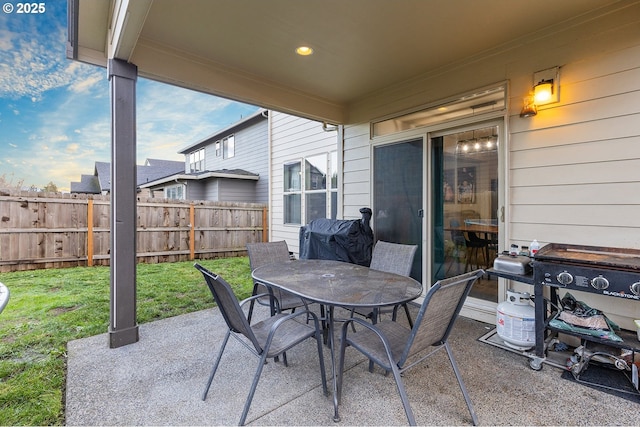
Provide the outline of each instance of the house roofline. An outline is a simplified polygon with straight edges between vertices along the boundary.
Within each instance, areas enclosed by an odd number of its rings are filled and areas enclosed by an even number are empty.
[[[186,154],[190,151],[197,147],[206,143],[211,140],[215,139],[219,139],[226,135],[235,129],[256,118],[256,117],[263,116],[268,113],[268,110],[262,108],[243,119],[214,133],[209,135],[202,139],[183,148],[178,151],[179,154]]]
[[[259,180],[259,175],[252,174],[252,175],[237,174],[214,171],[207,171],[197,174],[179,174],[173,175],[139,185],[139,188],[147,188],[166,183],[181,180],[185,181],[190,180],[199,180],[213,178],[242,179],[240,180],[252,180],[256,181]]]

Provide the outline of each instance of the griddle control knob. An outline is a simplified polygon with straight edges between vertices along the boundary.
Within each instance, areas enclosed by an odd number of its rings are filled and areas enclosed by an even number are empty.
[[[640,282],[634,282],[630,287],[630,291],[635,295],[640,295]]]
[[[609,281],[601,275],[599,275],[599,276],[592,279],[591,281],[591,285],[594,289],[601,290],[607,289],[609,286]]]
[[[569,273],[565,271],[560,273],[557,276],[557,280],[560,284],[565,286],[573,282],[573,276]]]

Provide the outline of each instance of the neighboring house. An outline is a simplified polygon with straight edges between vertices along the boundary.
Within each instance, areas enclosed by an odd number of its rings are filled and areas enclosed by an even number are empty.
[[[185,158],[181,171],[172,175],[149,181],[140,186],[144,189],[149,189],[154,196],[178,199],[222,201],[256,203],[267,203],[269,179],[268,172],[268,143],[267,110],[261,110],[179,151]]]
[[[71,182],[70,189],[70,193],[105,194],[109,194],[111,190],[110,173],[111,166],[109,162],[95,162],[94,171],[94,175],[82,175],[80,182]],[[144,165],[138,165],[136,169],[137,177],[137,187],[141,189],[143,185],[175,174],[185,169],[183,162],[157,159],[146,159]]]

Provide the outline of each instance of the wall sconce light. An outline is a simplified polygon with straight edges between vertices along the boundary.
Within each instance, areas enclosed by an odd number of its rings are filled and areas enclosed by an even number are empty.
[[[553,95],[553,80],[549,81],[544,80],[538,83],[534,88],[534,97],[535,103],[539,105],[547,103],[552,99]]]
[[[537,115],[537,108],[541,105],[558,102],[559,100],[559,67],[552,68],[536,72],[533,76],[534,85],[532,94],[524,98],[523,108],[519,117],[531,117]]]

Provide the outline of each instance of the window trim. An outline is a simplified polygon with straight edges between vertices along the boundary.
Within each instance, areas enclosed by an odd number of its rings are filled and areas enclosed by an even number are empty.
[[[283,163],[283,225],[301,225],[309,222],[307,196],[314,194],[323,194],[325,197],[325,213],[324,218],[336,219],[337,215],[338,174],[338,167],[337,150],[316,154],[304,157],[297,160]],[[326,163],[326,169],[324,181],[324,188],[320,188],[310,189],[307,180],[308,176],[307,165],[311,163],[307,160],[315,158],[317,159],[324,156]],[[295,222],[287,221],[286,198],[295,195],[299,197],[299,212],[300,222]],[[286,181],[286,168],[295,165],[299,167],[300,178],[299,187],[294,189],[290,188],[284,188]],[[336,179],[332,179],[334,172],[336,173]]]
[[[189,162],[189,172],[192,173],[197,172],[201,172],[205,170],[205,161],[206,151],[204,147],[193,151],[188,154]]]

